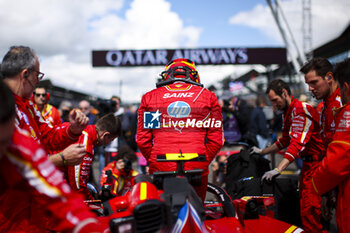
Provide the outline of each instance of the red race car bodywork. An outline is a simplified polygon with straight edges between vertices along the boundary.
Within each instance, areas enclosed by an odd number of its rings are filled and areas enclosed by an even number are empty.
[[[153,179],[145,175],[140,175],[135,178],[135,184],[133,188],[123,196],[118,196],[103,203],[104,215],[110,216],[110,228],[112,233],[141,232],[157,232],[190,233],[205,232],[216,233],[263,233],[267,232],[272,233],[297,233],[304,232],[302,229],[290,224],[273,218],[274,214],[274,199],[271,195],[267,197],[263,196],[244,197],[234,200],[220,187],[209,183],[207,187],[207,191],[215,196],[216,201],[203,204],[191,185],[199,185],[201,169],[186,171],[184,169],[183,162],[191,160],[203,161],[199,155],[195,156],[192,154],[186,158],[185,154],[180,153],[179,155],[163,156],[159,156],[159,161],[176,161],[178,165],[177,171],[171,172],[159,172],[153,174]]]
[[[234,233],[261,233],[265,232],[276,233],[299,233],[304,231],[296,226],[274,219],[272,208],[274,201],[273,197],[244,197],[240,199],[232,201],[222,188],[209,184],[208,191],[215,194],[214,187],[220,193],[218,197],[219,202],[204,204],[206,216],[203,221],[199,221],[199,230],[195,230],[194,225],[191,221],[195,222],[196,218],[187,213],[192,219],[186,219],[187,223],[190,227],[185,227],[186,223],[183,223],[184,227],[180,229],[175,229],[177,221],[171,220],[171,207],[169,210],[169,205],[164,198],[164,190],[158,190],[151,182],[140,182],[133,187],[132,191],[123,196],[117,197],[110,200],[104,206],[106,215],[110,215],[111,221],[111,232],[170,232],[193,233],[198,232],[223,233],[227,232]],[[265,211],[266,216],[258,214],[257,209]],[[178,211],[178,219],[180,215],[180,211]],[[227,201],[231,202],[231,208],[229,203]]]

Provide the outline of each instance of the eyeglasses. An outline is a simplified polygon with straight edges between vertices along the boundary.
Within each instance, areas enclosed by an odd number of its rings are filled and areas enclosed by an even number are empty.
[[[35,96],[38,97],[43,96],[41,97],[46,97],[46,93],[41,94],[39,93],[35,93]]]
[[[38,81],[42,80],[45,74],[36,70],[32,68],[28,69],[37,73],[37,77]]]

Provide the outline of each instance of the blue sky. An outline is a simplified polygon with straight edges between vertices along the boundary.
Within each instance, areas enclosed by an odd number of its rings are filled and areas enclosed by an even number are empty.
[[[265,0],[220,0],[216,1],[202,0],[86,0],[82,1],[60,0],[53,1],[41,0],[18,0],[0,1],[0,30],[3,34],[0,38],[0,52],[3,56],[11,45],[28,45],[37,52],[41,65],[40,70],[56,85],[106,98],[120,94],[125,102],[138,102],[144,93],[154,88],[158,75],[164,68],[160,67],[142,68],[92,68],[91,51],[102,49],[138,49],[220,47],[279,47],[284,46],[270,11]],[[350,22],[350,0],[312,0],[313,42],[314,48],[338,36]],[[264,71],[264,67],[259,67],[226,65],[222,66],[198,66],[203,86],[216,85],[221,80],[229,75],[235,78],[252,68]],[[301,0],[279,0],[297,41],[301,44]]]
[[[170,0],[168,1],[171,5],[171,10],[177,13],[185,25],[192,26],[202,29],[202,33],[198,40],[198,47],[234,47],[241,46],[258,47],[269,46],[274,47],[283,45],[279,40],[279,36],[274,40],[273,38],[269,38],[258,30],[241,25],[233,25],[229,23],[230,17],[242,11],[248,11],[254,8],[258,4],[267,6],[266,2],[262,0],[251,0],[247,1],[237,0],[222,0],[218,1],[202,0]],[[125,12],[130,9],[130,4],[133,0],[126,0],[120,13],[125,16]]]
[[[272,40],[256,30],[245,26],[237,25],[232,25],[228,22],[230,17],[242,11],[246,11],[252,9],[255,5],[260,4],[266,5],[265,1],[257,0],[242,1],[240,0],[204,1],[200,1],[172,0],[172,9],[177,12],[186,24],[195,26],[203,29],[203,34],[199,39],[198,44],[202,47],[229,47],[246,46],[253,47],[282,45]]]

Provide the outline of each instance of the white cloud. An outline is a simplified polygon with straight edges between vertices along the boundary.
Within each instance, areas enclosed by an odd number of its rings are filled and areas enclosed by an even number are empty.
[[[78,1],[62,0],[58,1],[48,0],[35,0],[31,1],[19,0],[11,1],[0,1],[0,9],[2,9],[0,15],[0,28],[2,35],[0,39],[1,49],[4,50],[3,45],[24,44],[29,45],[36,49],[36,51],[42,55],[48,56],[53,54],[62,53],[75,54],[83,47],[89,44],[88,36],[89,34],[88,27],[89,20],[93,17],[102,15],[109,11],[118,11],[122,6],[123,1],[119,0],[105,0],[101,1],[93,0],[87,0],[83,3]]]
[[[121,9],[124,4],[123,0],[92,0],[78,1],[62,0],[58,1],[48,0],[14,0],[12,1],[0,1],[0,30],[3,34],[0,38],[0,51],[3,55],[11,45],[27,45],[33,48],[37,52],[41,62],[41,70],[56,84],[68,88],[108,98],[113,95],[119,95],[121,91],[122,97],[125,101],[140,101],[142,94],[154,88],[156,79],[163,67],[143,68],[92,68],[91,61],[91,51],[99,49],[136,49],[169,48],[195,46],[198,40],[201,29],[184,25],[178,14],[172,11],[170,3],[163,0],[134,0],[126,11],[125,16],[121,15]],[[119,87],[122,79],[122,91]]]
[[[350,23],[350,18],[348,13],[350,9],[350,2],[347,0],[340,0],[336,1],[328,0],[318,0],[316,1],[312,1],[312,5],[311,9],[312,13],[312,26],[313,48],[317,47],[337,37],[346,27]],[[252,10],[241,12],[233,16],[229,20],[230,23],[236,25],[245,25],[259,30],[283,46],[283,42],[270,10],[268,6],[264,6],[260,4],[255,6]],[[297,42],[302,49],[302,5],[301,0],[287,0],[285,1],[280,1],[282,8],[291,29]]]
[[[150,0],[146,1],[142,0],[135,0],[131,5],[131,9],[126,12],[126,20],[124,30],[122,34],[117,41],[119,47],[132,49],[167,48],[174,48],[184,44],[186,46],[191,45],[197,41],[200,31],[199,29],[192,27],[185,27],[182,22],[177,13],[171,11],[170,7],[171,5],[163,0]]]

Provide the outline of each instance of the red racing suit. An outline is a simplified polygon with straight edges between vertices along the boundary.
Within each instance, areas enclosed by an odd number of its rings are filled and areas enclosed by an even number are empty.
[[[32,138],[40,144],[45,148],[46,152],[50,153],[54,151],[60,151],[64,149],[68,146],[73,143],[78,139],[78,135],[73,135],[69,129],[70,125],[69,123],[64,123],[58,126],[54,127],[50,126],[50,124],[42,118],[41,113],[34,108],[34,104],[30,99],[22,98],[14,94],[16,105],[16,111],[17,117],[16,122],[16,126],[22,129],[26,130],[31,134]]]
[[[86,153],[79,165],[72,166],[68,166],[68,174],[67,176],[69,184],[73,190],[83,194],[86,200],[93,200],[94,198],[90,193],[87,187],[87,183],[89,182],[91,168],[94,156],[93,148],[97,143],[98,138],[96,129],[95,125],[89,125],[83,130],[82,135],[78,138],[78,143],[85,145]]]
[[[111,170],[112,172],[111,190],[111,194],[115,196],[120,196],[124,194],[124,192],[130,190],[135,184],[134,180],[137,175],[139,174],[138,171],[131,169],[129,173],[130,174],[126,174],[124,170],[119,170],[116,166],[116,162],[118,161],[114,161],[110,163],[102,170],[102,173],[100,181],[101,187],[105,184],[107,183],[107,178],[106,171]]]
[[[338,87],[335,92],[328,98],[324,101],[324,103],[321,114],[321,134],[323,142],[325,147],[325,152],[326,150],[328,145],[332,140],[335,130],[335,110],[341,107],[342,105],[340,93],[340,91]]]
[[[5,155],[0,155],[0,232],[43,232],[46,226],[43,221],[44,216],[50,218],[57,229],[62,232],[71,232],[75,230],[78,232],[102,232],[101,228],[106,230],[109,226],[102,226],[98,225],[94,214],[89,210],[80,194],[72,193],[70,187],[64,179],[62,174],[48,159],[45,150],[30,137],[27,131],[15,130],[11,143]]]
[[[300,209],[303,226],[306,232],[322,232],[321,215],[320,206],[321,208],[321,197],[312,193],[308,185],[307,184],[311,182],[311,178],[315,170],[319,164],[319,158],[322,154],[324,148],[320,134],[319,113],[310,105],[300,101],[292,97],[292,101],[290,105],[283,115],[284,119],[283,121],[282,136],[276,143],[279,149],[287,148],[284,157],[291,162],[296,158],[299,157],[303,159],[303,165],[301,173],[299,189],[300,195]]]
[[[46,121],[50,122],[51,125],[54,126],[61,124],[61,118],[58,110],[53,106],[49,104],[45,104],[45,106],[41,112],[42,116]],[[36,109],[38,110],[36,103],[35,105]]]
[[[137,144],[142,154],[148,161],[150,174],[156,171],[176,171],[177,166],[175,162],[156,162],[157,155],[163,155],[169,153],[196,153],[206,156],[206,162],[185,162],[185,170],[200,169],[204,170],[202,177],[202,184],[200,188],[195,187],[199,196],[204,200],[207,187],[208,178],[208,166],[221,148],[223,144],[223,137],[221,108],[214,93],[202,87],[182,82],[175,82],[175,83],[157,88],[145,94],[142,99],[138,114]],[[210,124],[199,124],[205,122]],[[150,127],[152,123],[155,128]],[[157,113],[162,113],[159,117]],[[192,123],[200,123],[198,124],[187,124]]]
[[[337,224],[339,233],[350,232],[350,189],[350,112],[350,103],[348,103],[338,110],[341,110],[336,116],[336,127],[332,142],[328,145],[326,157],[322,160],[321,164],[317,169],[312,179],[312,190],[319,195],[325,194],[327,192],[338,186],[339,190],[337,199],[336,216]]]

